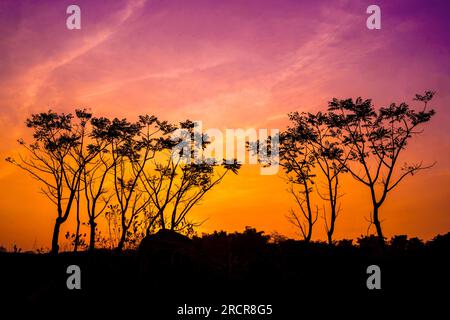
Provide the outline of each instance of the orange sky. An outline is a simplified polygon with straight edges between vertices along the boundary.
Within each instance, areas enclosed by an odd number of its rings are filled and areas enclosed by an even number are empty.
[[[203,121],[204,127],[229,128],[284,128],[288,111],[316,111],[324,107],[331,98],[363,97],[372,98],[377,106],[393,102],[410,101],[414,94],[430,88],[438,92],[433,104],[438,114],[427,126],[425,133],[413,141],[401,162],[419,160],[438,163],[434,168],[407,179],[390,197],[381,209],[385,235],[406,234],[427,239],[450,230],[450,159],[450,113],[448,109],[450,79],[447,4],[436,1],[425,7],[414,1],[405,1],[394,4],[382,1],[382,30],[370,31],[365,26],[367,2],[349,1],[307,1],[276,1],[163,1],[125,1],[115,2],[77,1],[82,11],[82,30],[69,31],[65,27],[65,9],[71,1],[3,1],[0,5],[0,126],[0,158],[17,152],[16,139],[28,135],[23,121],[32,113],[51,109],[67,112],[81,106],[90,108],[97,116],[127,117],[132,121],[138,114],[149,113],[174,122],[188,118]],[[230,176],[192,212],[199,219],[209,218],[200,231],[241,230],[248,225],[270,232],[275,231],[293,237],[297,235],[285,217],[292,203],[283,180],[277,176],[260,176],[258,166],[247,166],[236,176]],[[9,247],[14,243],[25,249],[49,246],[56,211],[38,191],[38,184],[3,160],[0,164],[0,244]],[[337,222],[336,238],[354,238],[366,232],[369,212],[369,193],[347,176],[343,181],[342,213]],[[323,220],[319,220],[312,238],[325,240]]]

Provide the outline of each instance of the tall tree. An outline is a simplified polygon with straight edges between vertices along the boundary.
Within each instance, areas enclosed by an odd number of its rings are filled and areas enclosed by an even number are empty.
[[[340,141],[345,155],[340,159],[348,159],[348,162],[340,162],[356,180],[368,188],[371,196],[372,208],[370,223],[374,225],[380,242],[384,246],[384,237],[380,217],[380,208],[385,201],[388,194],[402,182],[407,176],[411,176],[421,170],[429,168],[433,165],[425,165],[421,162],[399,166],[400,155],[413,137],[421,133],[420,128],[432,118],[435,113],[432,109],[428,111],[428,104],[434,96],[434,92],[428,91],[423,95],[416,95],[414,100],[423,103],[422,108],[417,111],[404,102],[398,104],[392,103],[386,107],[382,107],[378,110],[375,109],[370,99],[365,100],[358,98],[354,101],[350,99],[341,100],[333,99],[329,104],[328,122],[333,136]]]
[[[96,157],[98,150],[92,147],[89,140],[90,136],[90,131],[89,124],[93,114],[84,109],[76,109],[75,114],[78,121],[73,124],[73,130],[80,138],[80,142],[74,146],[69,153],[70,157],[68,161],[76,164],[76,166],[81,172],[79,173],[77,189],[75,194],[76,208],[76,228],[74,240],[74,252],[78,252],[78,247],[81,243],[80,236],[81,216],[80,218],[81,200],[81,190],[83,187],[81,183],[81,176],[87,165]]]
[[[33,129],[33,142],[28,144],[22,139],[18,140],[19,144],[26,150],[27,157],[19,153],[19,160],[9,157],[6,160],[27,172],[42,184],[41,191],[56,207],[56,217],[52,239],[51,252],[55,254],[59,252],[59,235],[61,226],[68,218],[80,184],[81,173],[86,162],[91,160],[93,156],[87,156],[83,159],[80,158],[80,152],[85,142],[85,135],[83,128],[91,115],[83,110],[77,110],[75,124],[73,114],[56,113],[49,110],[49,112],[34,114],[26,122],[26,127]]]
[[[152,167],[143,171],[142,182],[150,198],[155,214],[150,216],[147,232],[148,233],[156,221],[161,229],[169,229],[173,231],[181,231],[191,227],[195,224],[187,220],[186,216],[195,205],[204,198],[207,192],[220,183],[229,172],[237,173],[241,165],[236,160],[230,161],[225,161],[221,169],[215,160],[202,158],[202,161],[194,161],[195,147],[204,149],[210,142],[206,135],[201,134],[201,143],[196,142],[194,130],[195,123],[188,120],[180,123],[179,128],[186,131],[184,136],[177,138],[173,137],[169,140],[164,141],[160,154],[152,163]],[[188,148],[176,148],[181,145],[190,147]]]
[[[169,139],[169,135],[174,129],[165,122],[161,122],[155,116],[140,116],[138,123],[130,123],[125,120],[121,120],[115,119],[112,123],[109,135],[113,137],[111,145],[114,165],[113,169],[114,181],[114,199],[118,203],[121,215],[121,236],[117,247],[117,251],[122,251],[127,239],[129,228],[132,226],[139,214],[143,213],[147,210],[150,203],[150,196],[144,192],[144,188],[139,186],[140,180],[145,168],[149,165],[150,160],[154,158],[157,152],[165,148],[165,142]]]
[[[313,171],[316,164],[316,160],[312,151],[307,146],[308,141],[313,138],[311,130],[307,130],[302,126],[293,125],[287,128],[284,132],[280,133],[279,162],[284,169],[289,185],[289,191],[294,198],[300,213],[291,208],[290,213],[287,218],[294,226],[300,230],[301,234],[307,243],[311,240],[314,225],[318,217],[318,206],[313,207],[312,198],[313,189],[315,174]]]
[[[339,176],[346,171],[344,165],[348,159],[342,159],[343,151],[339,146],[339,142],[334,137],[328,125],[328,117],[321,112],[315,114],[294,112],[289,114],[289,118],[298,137],[299,136],[304,137],[304,148],[308,149],[315,161],[318,170],[324,178],[324,191],[319,189],[318,185],[321,179],[316,184],[318,194],[321,199],[327,202],[329,209],[323,208],[323,216],[325,223],[325,229],[329,245],[333,243],[333,235],[335,228],[337,218],[341,208],[338,199],[340,198],[339,189]]]
[[[95,250],[97,218],[103,214],[107,208],[113,195],[111,180],[112,170],[114,167],[114,159],[111,153],[111,147],[114,137],[115,129],[111,127],[112,125],[110,120],[104,117],[98,118],[93,117],[90,122],[92,128],[90,134],[91,142],[90,147],[93,153],[98,154],[91,162],[86,164],[83,169],[82,178],[86,209],[88,217],[88,224],[90,229],[89,246],[89,250]]]

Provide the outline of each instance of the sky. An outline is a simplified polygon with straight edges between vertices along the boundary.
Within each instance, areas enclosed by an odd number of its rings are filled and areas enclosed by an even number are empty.
[[[376,107],[400,101],[412,102],[413,95],[431,89],[437,92],[432,104],[437,113],[422,135],[413,139],[401,161],[438,162],[433,168],[408,179],[391,195],[381,209],[384,230],[387,236],[402,234],[428,239],[450,230],[450,113],[449,109],[450,93],[449,1],[296,1],[292,0],[204,1],[141,0],[131,1],[4,1],[0,3],[0,245],[10,248],[14,244],[25,249],[49,247],[56,211],[39,191],[39,184],[2,159],[19,151],[16,140],[30,135],[23,121],[33,113],[45,111],[71,112],[78,107],[88,107],[98,116],[137,118],[138,114],[151,114],[175,122],[186,119],[199,120],[208,128],[286,128],[288,111],[322,111],[332,98],[371,97]],[[258,166],[245,166],[237,176],[228,176],[191,214],[199,220],[208,219],[200,228],[200,232],[243,230],[246,226],[299,238],[297,230],[290,225],[285,217],[293,203],[281,174],[273,176],[260,176]],[[342,212],[338,220],[335,235],[337,239],[357,237],[367,232],[367,219],[370,213],[368,192],[347,176],[342,182]],[[81,9],[81,30],[66,29],[66,7],[76,3]],[[381,30],[368,30],[366,7],[376,3],[381,9]],[[325,240],[323,220],[319,219],[312,239]]]

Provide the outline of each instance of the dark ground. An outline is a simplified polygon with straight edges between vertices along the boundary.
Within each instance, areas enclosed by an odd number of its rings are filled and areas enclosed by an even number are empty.
[[[0,284],[2,309],[10,307],[14,304],[40,309],[77,306],[77,310],[92,308],[100,313],[105,311],[134,313],[145,311],[145,319],[204,319],[204,316],[177,316],[178,306],[210,306],[218,311],[207,319],[301,319],[306,312],[321,316],[338,314],[353,315],[362,307],[367,314],[378,313],[382,314],[391,308],[395,308],[399,311],[420,308],[435,311],[441,308],[448,313],[450,275],[449,261],[450,233],[426,243],[400,236],[388,242],[386,249],[381,250],[375,238],[360,239],[357,245],[344,241],[332,246],[322,243],[306,244],[300,241],[285,240],[274,243],[262,234],[248,228],[244,233],[227,234],[218,233],[200,238],[189,239],[178,234],[160,233],[144,240],[138,251],[128,251],[119,255],[106,249],[93,252],[62,253],[58,255],[23,253],[0,253]],[[224,304],[272,305],[272,315],[220,315]],[[366,284],[367,277],[366,268],[373,263],[381,267],[381,290],[368,290]],[[66,286],[68,265],[78,265],[81,269],[81,290],[68,290]]]

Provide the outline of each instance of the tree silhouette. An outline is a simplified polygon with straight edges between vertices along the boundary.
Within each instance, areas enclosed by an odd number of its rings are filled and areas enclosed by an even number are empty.
[[[86,203],[86,209],[90,231],[89,246],[89,250],[95,250],[96,232],[97,223],[96,219],[104,213],[111,201],[113,195],[112,188],[109,177],[114,166],[114,158],[111,153],[111,145],[113,141],[114,134],[110,120],[106,118],[97,118],[93,117],[91,121],[92,130],[90,136],[92,141],[91,148],[97,152],[97,157],[83,167],[82,182],[84,189],[84,195]]]
[[[17,141],[25,149],[28,157],[19,154],[19,160],[9,157],[6,160],[29,173],[34,178],[42,184],[41,190],[57,208],[57,216],[53,231],[51,252],[55,254],[59,251],[59,239],[60,227],[68,218],[75,198],[80,185],[81,174],[85,164],[95,156],[86,145],[86,134],[85,127],[91,115],[84,110],[77,110],[75,121],[72,114],[56,113],[49,110],[49,112],[34,114],[26,121],[26,127],[33,129],[33,143],[27,144],[22,138]]]
[[[340,141],[344,156],[338,159],[356,180],[368,188],[370,192],[372,205],[372,212],[370,224],[374,224],[380,241],[384,246],[384,240],[379,213],[381,205],[385,202],[387,195],[408,175],[413,175],[419,171],[433,166],[421,163],[405,164],[398,170],[399,155],[404,150],[412,137],[421,133],[419,127],[429,121],[436,112],[432,110],[427,110],[427,104],[432,100],[434,93],[428,90],[424,95],[417,95],[413,100],[423,102],[423,108],[419,111],[414,110],[407,104],[403,102],[399,104],[393,103],[386,107],[382,107],[378,110],[375,109],[370,99],[364,100],[358,97],[355,101],[351,99],[339,100],[335,98],[329,103],[328,124],[331,130],[333,137]],[[344,163],[343,159],[350,160]]]
[[[93,114],[84,109],[82,110],[75,110],[76,117],[80,121],[73,124],[73,128],[81,138],[79,144],[75,145],[73,149],[70,153],[73,160],[81,171],[78,178],[79,179],[77,189],[75,194],[76,206],[76,228],[74,240],[74,251],[76,252],[82,241],[80,239],[80,230],[81,220],[80,216],[81,200],[81,192],[83,188],[82,183],[82,173],[86,168],[87,165],[96,158],[97,154],[103,150],[97,148],[90,143],[90,136],[91,134],[89,125]]]
[[[210,142],[205,134],[197,138],[194,129],[195,123],[189,120],[180,123],[179,128],[185,130],[185,134],[177,138],[173,137],[170,141],[165,141],[157,159],[154,160],[150,170],[144,170],[141,181],[149,196],[151,203],[157,214],[149,216],[148,233],[156,221],[163,230],[168,229],[172,231],[184,231],[197,225],[185,218],[189,212],[212,188],[220,183],[227,173],[232,172],[236,175],[241,165],[235,161],[225,161],[220,172],[216,161],[212,159],[202,159],[196,162],[194,158],[197,141],[202,141],[198,147],[204,149]],[[170,127],[173,132],[174,127]]]
[[[323,214],[328,243],[332,244],[333,235],[335,228],[336,220],[340,211],[340,205],[338,205],[339,191],[339,178],[340,174],[346,172],[345,167],[346,159],[342,158],[342,151],[339,147],[338,141],[334,138],[328,125],[328,117],[321,112],[316,113],[318,114],[293,112],[289,114],[289,118],[293,126],[290,131],[295,132],[297,136],[302,137],[304,146],[312,156],[317,167],[325,178],[325,192],[321,192],[317,186],[317,192],[320,198],[328,203],[329,207],[329,216],[327,219],[327,211],[324,205]]]
[[[33,114],[26,122],[27,127],[33,129],[33,143],[27,145],[24,140],[19,140],[20,145],[27,151],[27,157],[19,153],[19,161],[9,156],[6,160],[27,172],[42,184],[41,191],[58,207],[52,239],[52,252],[56,254],[59,250],[58,240],[61,226],[68,218],[74,206],[76,211],[76,226],[75,233],[68,232],[66,238],[71,240],[75,252],[81,244],[85,247],[85,234],[81,235],[80,230],[83,219],[82,214],[86,213],[90,231],[89,250],[95,250],[97,218],[104,214],[107,219],[109,234],[120,234],[114,241],[117,251],[121,251],[128,242],[137,244],[147,231],[159,228],[175,231],[187,231],[196,225],[186,219],[188,212],[215,186],[219,184],[228,172],[236,173],[241,166],[235,160],[225,163],[220,171],[218,164],[207,159],[199,163],[184,163],[179,160],[184,157],[193,158],[195,149],[188,155],[183,154],[184,148],[176,148],[182,141],[172,135],[177,128],[187,129],[193,135],[193,122],[188,120],[181,123],[179,127],[159,120],[155,116],[141,115],[136,123],[123,119],[110,119],[103,117],[97,118],[85,110],[76,110],[75,115],[51,112]],[[202,136],[202,149],[209,143],[207,137]],[[190,144],[196,144],[196,140],[192,138]],[[115,224],[111,230],[111,223]]]
[[[230,172],[237,174],[241,166],[235,159],[225,160],[222,166],[214,159],[198,158],[198,148],[204,150],[211,142],[207,136],[196,132],[194,122],[188,120],[175,125],[148,115],[140,116],[137,122],[120,119],[97,118],[85,110],[75,110],[74,115],[49,111],[32,115],[26,122],[27,127],[33,130],[33,142],[28,144],[23,139],[17,140],[26,152],[15,159],[9,156],[6,160],[27,172],[41,184],[41,190],[56,207],[56,217],[53,231],[51,253],[58,253],[60,226],[66,222],[75,204],[76,212],[76,231],[69,235],[77,252],[79,245],[85,246],[85,234],[81,235],[80,230],[85,212],[90,230],[89,250],[95,249],[97,218],[104,214],[108,221],[109,234],[119,234],[114,243],[118,252],[122,251],[125,245],[134,246],[145,236],[159,229],[188,233],[198,224],[187,219],[190,211]],[[318,218],[319,208],[313,195],[315,190],[328,207],[323,209],[328,242],[332,244],[336,221],[340,210],[339,175],[347,172],[370,190],[372,209],[369,226],[375,225],[378,241],[385,245],[379,213],[388,194],[407,177],[432,166],[421,163],[399,165],[401,151],[405,149],[412,137],[421,133],[420,127],[432,119],[435,112],[427,108],[435,93],[428,91],[423,95],[416,95],[414,100],[423,103],[423,108],[417,111],[405,103],[395,104],[375,109],[370,100],[334,99],[329,103],[327,113],[289,113],[290,126],[274,140],[280,142],[279,148],[272,148],[272,139],[248,143],[249,151],[269,150],[260,162],[267,165],[279,162],[287,178],[289,190],[299,208],[290,210],[288,220],[295,225],[306,242],[311,241],[314,226]],[[189,138],[173,135],[177,129],[184,130]],[[325,188],[319,189],[320,174],[325,178]]]
[[[294,198],[301,215],[291,208],[290,213],[287,218],[294,226],[300,230],[301,234],[306,242],[310,242],[312,235],[313,227],[318,217],[318,206],[314,212],[311,198],[315,175],[313,171],[316,161],[312,150],[307,147],[308,140],[312,138],[310,131],[298,126],[288,127],[285,132],[280,133],[280,146],[279,150],[280,164],[284,169],[289,185],[289,191]]]
[[[162,130],[155,116],[140,116],[139,121],[135,123],[131,123],[122,118],[122,120],[114,119],[109,129],[109,136],[112,140],[111,147],[111,153],[113,157],[114,195],[114,199],[119,206],[121,217],[121,236],[117,246],[117,251],[121,252],[127,239],[128,230],[132,225],[140,213],[144,212],[149,204],[149,196],[139,190],[139,184],[140,177],[149,160],[153,159],[156,153],[159,149],[159,140],[154,137]]]

